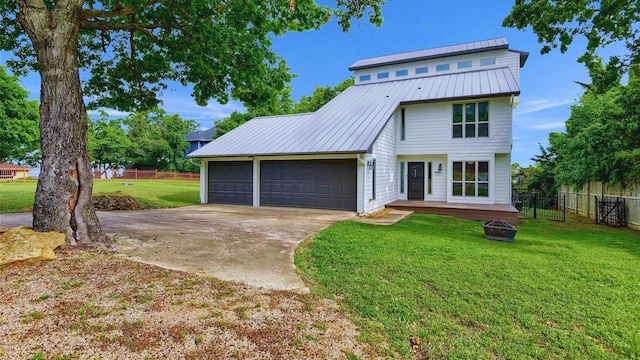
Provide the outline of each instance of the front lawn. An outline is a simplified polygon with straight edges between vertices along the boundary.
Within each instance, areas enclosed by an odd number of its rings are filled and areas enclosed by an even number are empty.
[[[124,193],[132,196],[149,208],[162,208],[177,207],[196,204],[199,202],[199,181],[165,181],[139,180],[135,181],[127,180],[123,181],[111,180],[94,180],[94,194]],[[27,212],[32,210],[37,181],[30,180],[25,182],[20,181],[0,183],[0,213]]]
[[[546,358],[617,359],[640,358],[640,232],[594,225],[573,217],[564,223],[530,219],[519,226],[515,244],[483,239],[482,223],[440,216],[416,214],[410,219],[390,227],[376,226],[353,222],[342,222],[323,231],[299,247],[295,264],[313,284],[312,291],[341,298],[362,331],[362,337],[387,356],[437,358],[483,359],[500,358]]]

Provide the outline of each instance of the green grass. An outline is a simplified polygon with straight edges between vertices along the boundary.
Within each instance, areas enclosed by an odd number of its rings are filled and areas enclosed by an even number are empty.
[[[147,180],[129,181],[125,182],[135,184],[131,186],[125,186],[121,180],[94,180],[94,194],[105,194],[121,192],[132,196],[149,208],[169,208],[197,204],[199,200],[199,181],[153,181]],[[0,213],[10,213],[31,211],[33,204],[36,187],[36,181],[0,182]]]
[[[314,285],[312,291],[327,296],[337,295],[352,314],[362,333],[362,337],[386,356],[411,358],[414,350],[426,358],[479,359],[514,358],[628,359],[640,357],[640,232],[594,225],[571,217],[564,223],[531,219],[519,225],[515,244],[483,239],[482,223],[432,215],[416,215],[410,219],[389,227],[343,222],[326,229],[298,248],[295,264]]]

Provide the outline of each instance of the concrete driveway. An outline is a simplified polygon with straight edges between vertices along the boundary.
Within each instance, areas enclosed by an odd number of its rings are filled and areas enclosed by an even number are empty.
[[[271,289],[294,290],[306,290],[305,284],[295,272],[293,257],[296,245],[321,230],[339,221],[358,218],[354,212],[326,210],[224,205],[195,205],[180,208],[133,211],[98,212],[98,216],[105,231],[116,239],[120,254],[133,260],[161,266],[166,268],[213,276],[223,280],[228,280]],[[31,214],[0,214],[0,226],[31,225]]]

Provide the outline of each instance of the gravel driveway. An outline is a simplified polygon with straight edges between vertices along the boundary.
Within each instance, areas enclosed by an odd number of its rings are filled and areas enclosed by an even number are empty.
[[[305,284],[295,272],[293,257],[296,245],[319,231],[339,221],[356,218],[356,213],[343,211],[224,205],[195,205],[180,208],[131,211],[98,212],[98,216],[105,231],[116,239],[120,254],[133,260],[161,266],[166,268],[213,276],[223,280],[235,281],[269,289],[294,290],[306,290]],[[31,214],[0,214],[0,226],[31,225]]]

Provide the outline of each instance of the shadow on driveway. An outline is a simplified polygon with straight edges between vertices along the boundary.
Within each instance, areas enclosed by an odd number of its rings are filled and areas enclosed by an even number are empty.
[[[358,218],[354,212],[328,210],[224,205],[195,205],[180,208],[131,211],[97,212],[103,229],[116,240],[120,255],[134,260],[167,268],[215,277],[223,280],[236,281],[255,286],[273,289],[306,291],[306,286],[295,271],[293,256],[296,246],[301,242],[321,230],[339,221]],[[0,214],[0,226],[31,225],[31,214]]]

